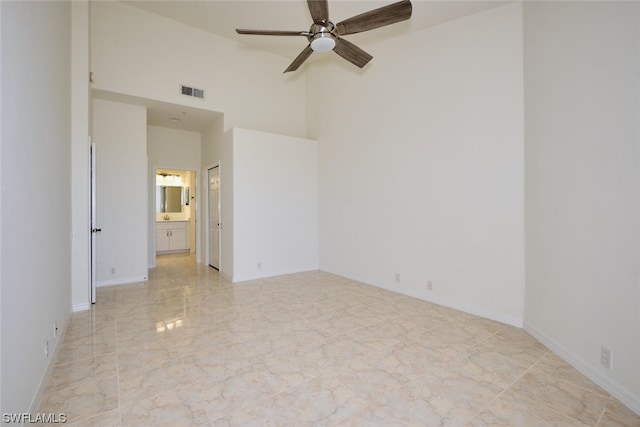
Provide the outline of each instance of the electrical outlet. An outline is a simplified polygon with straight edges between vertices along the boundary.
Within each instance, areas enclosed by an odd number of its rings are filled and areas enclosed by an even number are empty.
[[[44,351],[45,358],[48,358],[49,356],[49,346],[48,339],[46,342],[45,340]]]
[[[116,272],[116,268],[114,268],[112,267],[110,271],[112,273],[110,274],[115,274]]]
[[[607,348],[603,346],[601,348],[601,364],[606,368],[610,370],[612,369],[612,355],[611,351]]]
[[[431,280],[430,279],[427,283],[427,289],[430,291],[434,290],[433,289],[433,285]]]
[[[257,265],[258,270],[261,270],[261,262],[258,262]]]
[[[396,283],[400,283],[400,273],[395,273],[395,281]]]

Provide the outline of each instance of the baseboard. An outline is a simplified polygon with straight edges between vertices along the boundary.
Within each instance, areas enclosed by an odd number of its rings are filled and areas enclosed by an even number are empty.
[[[88,303],[73,304],[72,309],[73,313],[74,312],[86,311],[90,309],[91,305],[91,304],[87,302]]]
[[[49,357],[47,366],[32,400],[29,413],[32,414],[36,414],[41,403],[45,390],[47,384],[48,384],[52,374],[60,347],[70,321],[71,315],[69,315],[61,328],[59,328],[56,344],[50,354]]]
[[[324,268],[320,270],[330,273],[338,275],[346,278],[394,292],[400,294],[412,297],[463,312],[519,328],[523,328],[523,320],[519,318],[507,315],[471,305],[463,303],[442,297],[427,291],[423,292],[419,292],[403,289],[398,289],[398,287],[378,282],[369,278],[348,274],[342,272]]]
[[[242,282],[252,280],[256,280],[266,278],[286,275],[318,270],[318,266],[312,266],[299,269],[282,271],[273,271],[256,273],[250,274],[238,275],[234,275],[231,280],[234,283]]]
[[[172,250],[162,251],[158,251],[155,253],[159,256],[163,255],[182,254],[189,254],[191,253],[189,249],[181,249],[179,250]]]
[[[439,295],[425,294],[420,295],[418,294],[412,295],[410,291],[407,295],[420,299],[470,314],[501,323],[519,328],[523,328],[523,319],[496,312],[468,304],[461,303],[438,296]]]
[[[612,378],[600,372],[590,364],[542,332],[529,322],[524,322],[524,330],[535,338],[596,384],[605,390],[637,414],[640,414],[640,396],[634,393],[622,385]]]
[[[96,287],[128,284],[138,282],[144,282],[148,280],[148,278],[145,274],[144,276],[135,276],[117,279],[112,280],[100,281],[96,282]]]

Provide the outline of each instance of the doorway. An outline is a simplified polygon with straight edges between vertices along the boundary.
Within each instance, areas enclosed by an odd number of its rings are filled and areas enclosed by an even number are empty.
[[[220,182],[219,164],[208,169],[208,210],[208,227],[209,231],[208,242],[208,265],[218,270],[220,269]]]
[[[196,253],[196,216],[197,212],[195,200],[196,188],[196,171],[162,168],[155,168],[153,187],[154,213],[155,255],[175,253]]]

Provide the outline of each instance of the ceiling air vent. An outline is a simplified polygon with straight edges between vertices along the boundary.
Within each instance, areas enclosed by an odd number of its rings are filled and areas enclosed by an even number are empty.
[[[202,89],[195,88],[184,85],[181,85],[181,94],[202,99],[204,99],[204,90]]]

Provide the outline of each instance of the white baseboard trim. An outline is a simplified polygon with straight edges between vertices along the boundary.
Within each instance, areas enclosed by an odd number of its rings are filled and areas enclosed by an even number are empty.
[[[601,372],[595,367],[576,355],[561,344],[557,342],[542,332],[530,323],[525,321],[523,329],[543,344],[592,381],[605,390],[633,411],[640,415],[640,396],[634,393],[619,383],[614,379]]]
[[[91,305],[91,304],[87,302],[88,303],[73,304],[72,309],[73,313],[74,312],[86,311],[90,309]]]
[[[480,317],[519,328],[523,328],[523,319],[501,313],[496,312],[468,304],[466,304],[440,297],[440,296],[428,294],[426,295],[412,295],[409,293],[408,295],[440,305]]]
[[[317,266],[312,266],[293,270],[273,271],[256,273],[240,275],[234,275],[231,281],[234,283],[260,279],[286,275],[319,270]]]
[[[496,312],[468,304],[462,303],[436,295],[429,291],[420,292],[404,289],[398,289],[397,285],[391,285],[383,283],[364,277],[347,274],[343,272],[322,268],[320,270],[343,277],[394,292],[400,294],[412,297],[450,308],[456,310],[519,328],[523,328],[523,319]]]
[[[115,285],[121,285],[133,283],[138,282],[144,282],[148,280],[148,278],[145,274],[144,276],[135,276],[117,279],[112,280],[100,281],[96,282],[96,287],[110,286]]]

